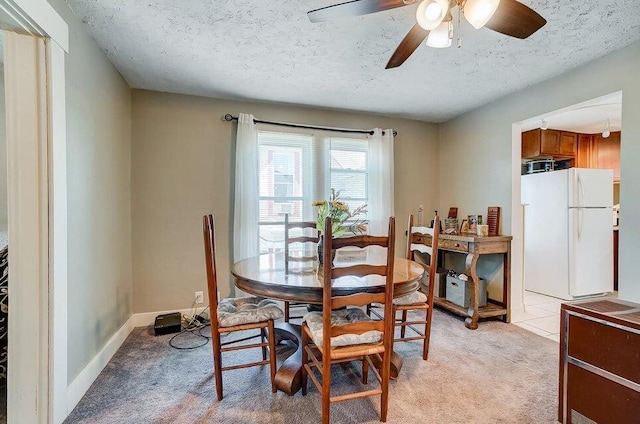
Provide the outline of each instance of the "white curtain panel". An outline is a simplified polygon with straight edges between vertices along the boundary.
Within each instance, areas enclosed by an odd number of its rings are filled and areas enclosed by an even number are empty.
[[[259,209],[258,205],[259,191],[258,163],[259,157],[258,134],[253,115],[240,113],[238,120],[236,147],[235,176],[234,228],[233,238],[234,244],[234,254],[233,261],[236,262],[259,254],[258,219]]]
[[[381,235],[387,233],[389,217],[394,214],[394,143],[393,130],[389,129],[383,130],[376,128],[373,135],[369,136],[369,158],[369,181],[368,185],[369,189],[369,224],[368,233],[372,235]]]

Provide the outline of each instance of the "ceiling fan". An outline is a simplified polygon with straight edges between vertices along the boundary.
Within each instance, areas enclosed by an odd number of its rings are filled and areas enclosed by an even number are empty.
[[[385,69],[394,68],[403,64],[408,58],[425,39],[427,45],[438,48],[449,47],[453,36],[453,18],[451,12],[457,6],[469,23],[476,28],[486,27],[497,32],[510,36],[522,39],[527,38],[546,24],[546,20],[532,9],[515,0],[422,0],[418,6],[416,13],[417,22],[400,43],[386,65]],[[308,12],[308,16],[311,22],[321,22],[344,17],[359,16],[414,4],[420,0],[353,0],[317,9]]]

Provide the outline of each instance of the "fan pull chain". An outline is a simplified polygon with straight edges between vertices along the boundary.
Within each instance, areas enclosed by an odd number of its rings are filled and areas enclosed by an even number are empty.
[[[460,48],[462,47],[462,40],[460,35],[461,31],[461,20],[460,16],[461,14],[462,4],[460,4],[459,8],[458,6],[457,20],[458,18],[457,33],[458,33],[457,40],[457,47]]]

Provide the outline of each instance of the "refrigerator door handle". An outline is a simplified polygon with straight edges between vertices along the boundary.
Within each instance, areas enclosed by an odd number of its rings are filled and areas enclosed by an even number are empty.
[[[577,234],[577,238],[579,241],[581,237],[581,233],[583,222],[583,210],[582,208],[578,208],[577,210],[578,214],[577,219],[577,227],[578,225]]]
[[[582,207],[583,205],[584,193],[584,189],[579,175],[577,176],[578,196],[578,200],[577,207]]]

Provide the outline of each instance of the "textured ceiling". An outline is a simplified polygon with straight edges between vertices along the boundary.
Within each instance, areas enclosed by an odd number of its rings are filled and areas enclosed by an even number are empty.
[[[307,11],[345,0],[217,0],[66,0],[131,87],[227,99],[249,99],[391,115],[431,122],[442,122],[498,98],[579,66],[640,39],[640,0],[520,0],[547,19],[547,25],[526,40],[511,38],[484,28],[475,31],[462,17],[461,28],[462,48],[432,49],[422,44],[401,67],[389,70],[383,68],[396,47],[415,22],[416,4],[365,16],[314,24],[306,16]]]

